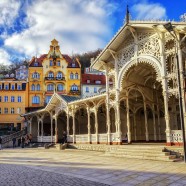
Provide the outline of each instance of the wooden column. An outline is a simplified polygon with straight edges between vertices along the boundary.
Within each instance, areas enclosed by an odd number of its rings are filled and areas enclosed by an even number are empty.
[[[126,103],[127,117],[127,131],[128,143],[131,143],[131,132],[130,119],[130,112],[129,103],[129,99],[127,96]]]

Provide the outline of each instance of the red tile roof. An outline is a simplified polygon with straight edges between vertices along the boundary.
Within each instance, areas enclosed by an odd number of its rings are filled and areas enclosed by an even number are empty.
[[[42,63],[44,59],[47,55],[48,54],[44,54],[42,55],[38,58],[33,57],[29,65],[29,67],[42,67]],[[36,62],[38,62],[38,66],[34,66],[35,61]]]
[[[42,55],[38,58],[33,57],[31,61],[30,62],[29,67],[42,67],[42,63],[45,58],[46,58],[47,54],[44,54]],[[68,68],[80,68],[79,64],[76,59],[73,59],[68,56],[69,55],[64,54],[62,55],[65,60],[66,60],[68,64]],[[36,62],[38,62],[38,66],[34,66],[35,61]],[[75,66],[71,65],[74,64],[75,64]]]
[[[87,85],[105,85],[106,83],[106,79],[105,75],[101,75],[91,74],[82,74],[82,84]],[[101,83],[100,84],[95,82],[97,81],[101,81]],[[87,80],[90,80],[90,83],[87,82]]]
[[[68,63],[67,69],[68,68],[80,68],[79,63],[78,64],[77,59],[71,58],[67,55],[65,54],[62,55],[64,58]],[[74,66],[71,64],[76,64]]]

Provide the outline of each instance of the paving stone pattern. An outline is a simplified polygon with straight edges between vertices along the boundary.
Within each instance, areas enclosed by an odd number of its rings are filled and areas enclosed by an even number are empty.
[[[67,186],[71,185],[76,186],[95,186],[104,185],[121,186],[131,186],[135,185],[140,186],[186,186],[186,164],[182,162],[168,162],[148,160],[144,160],[121,158],[111,157],[105,156],[104,152],[73,150],[68,149],[61,151],[54,149],[42,149],[38,148],[34,149],[21,149],[17,148],[15,149],[3,149],[0,153],[0,186],[60,186],[62,185]]]
[[[0,164],[0,186],[81,186],[106,186],[106,184],[99,183],[78,178],[68,176],[50,172],[42,170],[33,169],[29,167],[17,165],[4,164]]]

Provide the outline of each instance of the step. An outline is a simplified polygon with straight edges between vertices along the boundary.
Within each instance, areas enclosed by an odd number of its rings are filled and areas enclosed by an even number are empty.
[[[124,152],[122,153],[127,152],[140,152],[138,153],[143,152],[155,153],[159,153],[163,152],[163,149],[155,150],[157,151],[145,149],[138,150],[134,149],[118,149],[114,150],[107,151],[109,152]]]
[[[151,156],[155,156],[153,157],[158,156],[156,157],[161,156],[169,156],[170,154],[170,152],[161,152],[157,154],[158,153],[155,154],[147,152],[136,152],[138,153],[130,152],[121,152],[123,153],[119,152],[108,152],[106,154],[116,155],[114,154],[121,155],[132,155],[130,156],[137,155],[141,155],[146,156],[144,155]]]
[[[124,158],[128,158],[141,159],[150,160],[154,160],[169,161],[174,161],[174,157],[175,158],[177,157],[173,155],[172,157],[171,155],[171,159],[169,156],[151,156],[137,155],[132,155],[134,156],[128,155],[120,155],[114,154],[116,155],[110,155],[106,154],[105,156],[110,156]]]

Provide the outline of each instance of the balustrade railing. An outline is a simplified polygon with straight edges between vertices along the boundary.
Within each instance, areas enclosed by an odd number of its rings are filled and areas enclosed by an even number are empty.
[[[65,77],[45,77],[45,80],[65,80]]]
[[[2,138],[2,144],[9,143],[7,142],[12,141],[13,138],[17,138],[22,136],[26,134],[26,129],[22,129],[24,130],[19,131],[7,136],[3,137]]]

